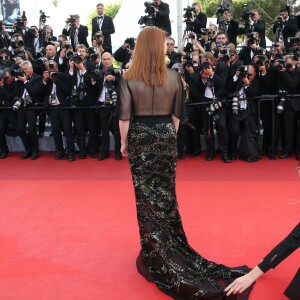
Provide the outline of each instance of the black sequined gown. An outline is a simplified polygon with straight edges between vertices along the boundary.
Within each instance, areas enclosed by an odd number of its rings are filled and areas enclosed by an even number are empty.
[[[138,271],[149,281],[153,281],[162,291],[176,299],[234,299],[243,300],[247,299],[252,287],[242,294],[237,296],[226,297],[223,290],[234,278],[244,275],[250,270],[246,267],[232,268],[206,260],[190,247],[183,229],[176,198],[175,185],[175,178],[177,149],[175,128],[171,118],[171,113],[179,117],[182,100],[182,90],[180,81],[175,72],[169,71],[164,87],[152,89],[145,86],[143,82],[121,80],[120,87],[120,119],[125,120],[131,119],[128,136],[128,156],[135,190],[138,222],[142,249],[137,260]],[[150,109],[151,114],[145,114]]]

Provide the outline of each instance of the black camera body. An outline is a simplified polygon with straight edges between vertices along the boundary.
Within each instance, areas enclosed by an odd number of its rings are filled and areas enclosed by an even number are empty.
[[[264,65],[266,60],[266,56],[264,55],[257,55],[258,60],[256,61],[255,65],[256,67],[260,67]]]
[[[19,77],[23,77],[25,76],[24,71],[20,68],[16,70],[12,69],[11,72],[11,76],[16,77],[21,76]]]
[[[132,38],[127,38],[125,41],[126,44],[129,44],[129,48],[130,50],[134,50],[135,48],[135,39],[131,37]]]
[[[155,12],[154,7],[156,7],[157,6],[156,1],[152,1],[154,2],[144,2],[144,5],[146,8],[144,12],[147,14],[145,15],[140,17],[139,21],[138,22],[139,25],[151,26],[155,26]]]
[[[72,52],[71,50],[68,50],[66,53],[67,60],[68,58],[70,61],[74,61],[75,64],[79,64],[83,62],[83,60],[81,56],[76,52]]]
[[[45,12],[44,13],[41,9],[40,12],[40,23],[45,24],[47,20],[47,18],[48,18],[50,17],[46,15]]]
[[[25,11],[24,10],[22,16],[17,17],[16,22],[16,31],[21,31],[23,30],[25,26],[25,21],[26,23],[27,19]]]
[[[242,65],[238,67],[238,68],[239,73],[240,71],[239,78],[244,79],[247,77],[248,71],[249,66],[247,65]]]

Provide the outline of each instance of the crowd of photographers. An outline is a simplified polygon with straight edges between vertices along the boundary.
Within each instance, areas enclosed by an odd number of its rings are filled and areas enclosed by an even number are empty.
[[[186,155],[197,156],[201,153],[201,133],[205,138],[207,151],[206,160],[214,160],[217,149],[226,164],[238,158],[253,162],[259,159],[261,153],[254,153],[261,147],[263,155],[273,158],[279,145],[283,150],[278,157],[287,158],[296,150],[296,158],[300,160],[300,62],[300,37],[298,19],[286,9],[280,11],[274,22],[275,41],[270,49],[266,50],[265,25],[257,10],[250,10],[245,6],[240,22],[233,19],[230,11],[222,5],[217,9],[218,23],[207,26],[207,19],[197,2],[185,9],[186,30],[181,44],[175,52],[175,42],[171,35],[168,4],[158,0],[145,3],[145,15],[139,20],[139,24],[159,27],[168,32],[166,60],[167,66],[180,74],[185,92],[187,118],[181,123],[178,134],[178,158],[183,159]],[[20,159],[37,159],[39,155],[39,138],[44,135],[46,115],[51,122],[51,131],[55,144],[55,159],[60,160],[66,158],[71,162],[75,160],[75,143],[79,150],[79,158],[84,159],[87,155],[103,160],[109,157],[110,141],[110,132],[114,135],[115,159],[123,159],[120,150],[120,136],[117,113],[119,79],[130,65],[134,52],[135,38],[126,38],[123,45],[112,54],[111,36],[115,31],[112,19],[104,14],[104,6],[100,2],[96,7],[98,16],[92,19],[92,40],[88,41],[88,28],[80,23],[80,15],[70,15],[60,36],[54,37],[51,26],[45,25],[47,16],[41,11],[39,26],[28,26],[25,14],[18,19],[10,33],[1,23],[0,47],[0,159],[8,157],[6,134],[20,136],[25,149]],[[238,36],[245,36],[244,43],[241,49],[236,48]],[[113,58],[121,64],[120,70],[113,67]],[[268,101],[259,101],[261,95],[268,95]],[[263,130],[262,145],[259,145],[261,126]],[[218,149],[215,145],[215,133],[217,133]],[[65,149],[63,142],[65,136]]]

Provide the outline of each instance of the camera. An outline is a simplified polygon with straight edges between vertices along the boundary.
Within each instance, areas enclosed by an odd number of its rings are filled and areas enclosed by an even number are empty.
[[[210,63],[207,61],[203,62],[202,62],[199,67],[199,73],[202,73],[204,70],[209,69],[211,68]]]
[[[22,31],[24,29],[25,23],[27,20],[26,14],[24,10],[22,16],[17,17],[16,22],[16,30],[18,31]]]
[[[133,38],[127,38],[125,41],[126,44],[129,44],[129,48],[130,50],[134,50],[135,46],[135,39]]]
[[[258,67],[264,66],[266,60],[266,56],[264,55],[257,55],[258,60],[255,62],[255,66]]]
[[[243,65],[239,66],[237,70],[240,72],[239,77],[239,78],[244,79],[247,77],[248,71],[248,67],[250,66],[246,65]]]
[[[50,60],[49,59],[48,64],[49,69],[53,69],[54,67],[54,60]]]
[[[0,61],[4,61],[8,60],[8,56],[6,55],[1,55],[0,57]]]
[[[230,55],[231,57],[229,50],[230,49],[223,49],[225,50],[220,50],[219,53],[220,54],[223,56],[219,57],[219,60],[224,62],[226,63],[230,61]]]
[[[139,25],[141,25],[145,24],[145,26],[155,26],[155,12],[154,7],[156,7],[157,6],[156,1],[152,1],[154,2],[144,2],[144,5],[146,8],[144,12],[147,14],[145,16],[141,16],[138,22]]]
[[[48,18],[50,17],[48,16],[46,16],[45,11],[44,13],[41,9],[40,12],[40,23],[45,24],[47,19]]]
[[[219,101],[214,101],[210,106],[206,107],[206,111],[209,116],[212,117],[213,122],[216,122],[219,118],[218,113],[217,115],[217,110],[221,108],[222,107],[222,103]]]
[[[37,58],[45,57],[46,56],[46,52],[44,47],[42,47],[37,53],[37,55],[36,53]]]
[[[71,28],[75,28],[76,27],[75,23],[76,19],[74,15],[69,15],[70,17],[66,19],[66,21],[64,22],[68,23],[68,24]]]
[[[256,32],[250,32],[252,33],[247,33],[246,36],[248,38],[247,45],[245,46],[250,47],[252,45],[257,44],[258,38],[258,33]]]
[[[232,111],[233,115],[238,115],[239,107],[239,100],[237,96],[236,96],[232,98]]]
[[[16,77],[20,76],[21,77],[25,76],[24,71],[20,68],[16,70],[12,69],[11,72],[11,76]]]
[[[276,67],[278,71],[280,71],[285,68],[286,68],[285,59],[278,59],[275,61],[279,63],[278,64]]]
[[[287,42],[290,43],[299,43],[300,41],[300,37],[288,37]]]
[[[68,60],[73,61],[74,61],[75,64],[78,64],[83,62],[83,60],[81,56],[79,56],[81,55],[77,53],[70,50],[69,49],[66,53],[66,56]]]
[[[64,45],[65,45],[66,50],[69,50],[71,46],[70,42],[69,41],[65,41]]]
[[[19,97],[15,97],[14,100],[15,101],[12,107],[13,110],[15,111],[19,110],[19,109],[24,102],[23,98]]]
[[[100,78],[101,78],[102,74],[100,70],[98,69],[94,69],[96,70],[93,70],[90,74],[91,79],[95,80],[95,81]]]
[[[280,98],[279,97],[279,102],[276,108],[277,112],[277,113],[281,114],[284,110],[284,104],[286,100],[287,92],[288,91],[283,90],[279,90],[279,94]]]

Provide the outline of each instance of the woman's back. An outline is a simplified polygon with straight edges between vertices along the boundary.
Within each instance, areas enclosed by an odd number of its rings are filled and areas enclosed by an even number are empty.
[[[182,102],[182,92],[180,79],[178,75],[175,71],[167,70],[166,78],[164,84],[161,86],[147,86],[144,81],[132,80],[121,80],[120,87],[120,120],[129,120],[131,116],[150,116],[169,115],[173,114],[178,117],[180,113],[180,106]]]

